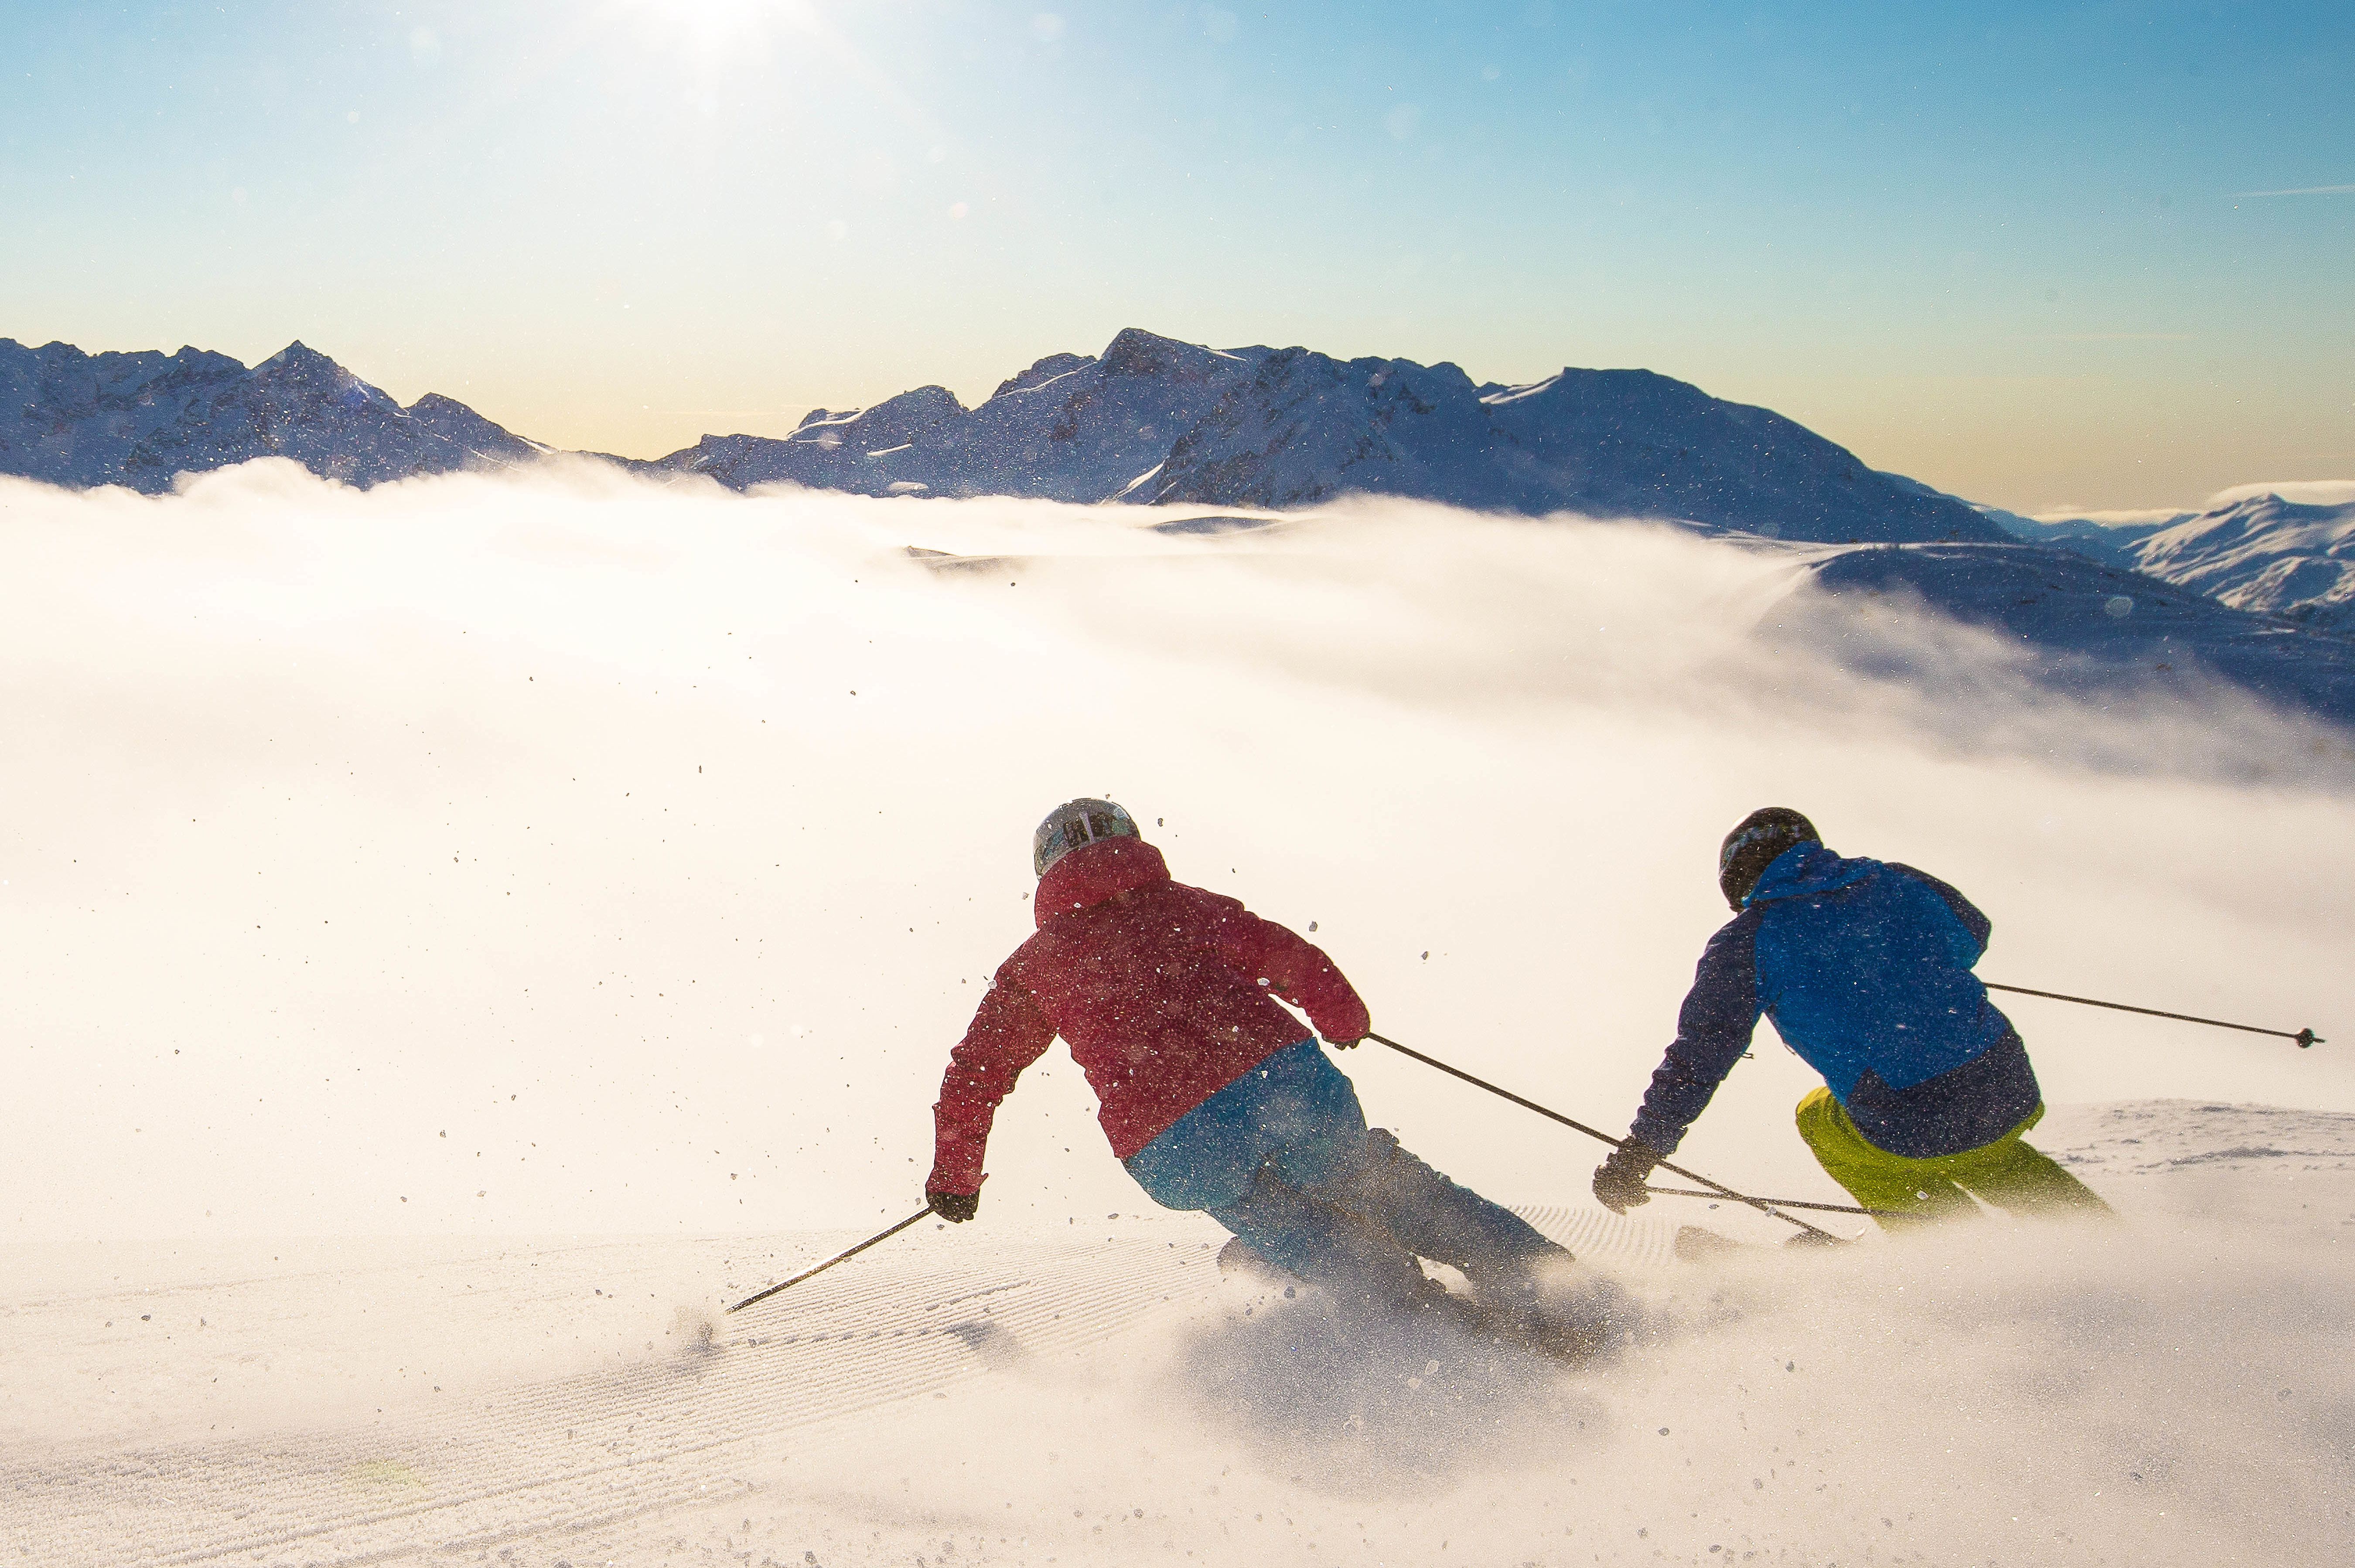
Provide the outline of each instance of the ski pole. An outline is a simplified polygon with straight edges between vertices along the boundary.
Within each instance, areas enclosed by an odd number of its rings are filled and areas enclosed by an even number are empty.
[[[771,1286],[727,1308],[727,1313],[733,1314],[810,1279],[911,1227],[931,1214],[932,1211],[929,1203],[926,1207],[862,1242],[781,1283]]]
[[[1617,1138],[1489,1082],[1379,1034],[1369,1033],[1365,1037],[1421,1062],[1472,1084],[1614,1147],[1625,1147],[1628,1140]],[[1712,1195],[1739,1201],[1794,1225],[1826,1243],[1846,1240],[1792,1214],[1782,1211],[1768,1201],[1742,1194],[1710,1179],[1661,1159],[1656,1161],[1657,1167],[1710,1189]]]
[[[1900,1212],[1863,1207],[1782,1199],[1764,1200],[1781,1207],[1874,1217],[1911,1218]],[[1655,1195],[1717,1199],[1720,1195],[1716,1192],[1700,1189],[1683,1189],[1647,1186],[1645,1190]]]
[[[2307,1026],[2296,1033],[2239,1023],[2025,987],[1982,982],[1987,989],[2027,995],[2083,1005],[2277,1037],[2291,1040],[2303,1049],[2327,1041]]]

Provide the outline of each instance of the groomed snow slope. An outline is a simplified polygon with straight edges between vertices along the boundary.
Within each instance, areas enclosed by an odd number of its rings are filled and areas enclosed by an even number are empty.
[[[496,1563],[521,1564],[1206,1562],[2327,1562],[2349,1522],[2355,1373],[2341,1348],[2355,1225],[2355,1116],[2191,1102],[2137,1102],[2056,1112],[2042,1140],[2126,1211],[2118,1224],[2054,1232],[1998,1219],[1941,1239],[1829,1254],[1764,1246],[1705,1265],[1670,1260],[1671,1224],[1697,1221],[1764,1243],[1775,1227],[1663,1199],[1631,1222],[1578,1205],[1534,1212],[1646,1303],[1646,1328],[1614,1360],[1580,1371],[1428,1331],[1369,1339],[1341,1333],[1311,1292],[1294,1301],[1216,1272],[1208,1223],[1127,1214],[1045,1231],[923,1229],[741,1317],[714,1316],[724,1300],[847,1240],[847,1235],[474,1248],[409,1257],[151,1258],[101,1282],[86,1259],[14,1257],[5,1310],[5,1559],[48,1564]]]

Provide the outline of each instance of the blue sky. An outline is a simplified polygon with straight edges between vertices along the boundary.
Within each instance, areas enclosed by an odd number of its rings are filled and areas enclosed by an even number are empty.
[[[0,336],[108,348],[208,347],[254,360],[299,336],[405,398],[440,389],[538,439],[652,455],[709,431],[786,429],[810,405],[852,406],[933,380],[973,400],[1040,354],[1094,348],[1129,324],[1190,339],[1455,359],[1477,379],[1530,379],[1565,365],[1645,366],[1797,417],[1881,465],[2013,507],[2169,505],[2236,482],[2355,475],[2355,191],[2256,196],[2355,185],[2355,9],[2342,5],[986,5],[951,0],[478,0],[473,4],[22,5],[0,4]]]

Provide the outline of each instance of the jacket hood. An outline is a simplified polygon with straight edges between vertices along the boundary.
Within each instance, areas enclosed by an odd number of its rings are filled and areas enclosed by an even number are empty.
[[[1034,919],[1041,930],[1057,918],[1140,887],[1171,880],[1159,850],[1140,839],[1123,837],[1100,840],[1064,854],[1052,864],[1039,882],[1034,900]]]
[[[1787,850],[1770,862],[1744,903],[1744,909],[1764,901],[1817,894],[1855,883],[1881,869],[1881,863],[1869,859],[1842,859],[1818,842],[1805,842]]]

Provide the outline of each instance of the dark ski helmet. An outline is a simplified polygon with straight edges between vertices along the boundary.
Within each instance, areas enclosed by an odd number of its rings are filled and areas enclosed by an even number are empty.
[[[1043,819],[1033,834],[1034,872],[1041,877],[1053,863],[1073,849],[1100,839],[1114,837],[1139,838],[1141,835],[1133,817],[1123,806],[1108,800],[1082,797],[1059,805]]]
[[[1799,844],[1820,841],[1819,834],[1805,816],[1791,808],[1776,806],[1754,810],[1732,830],[1723,840],[1719,859],[1719,886],[1730,907],[1739,912],[1768,866],[1783,853]]]

